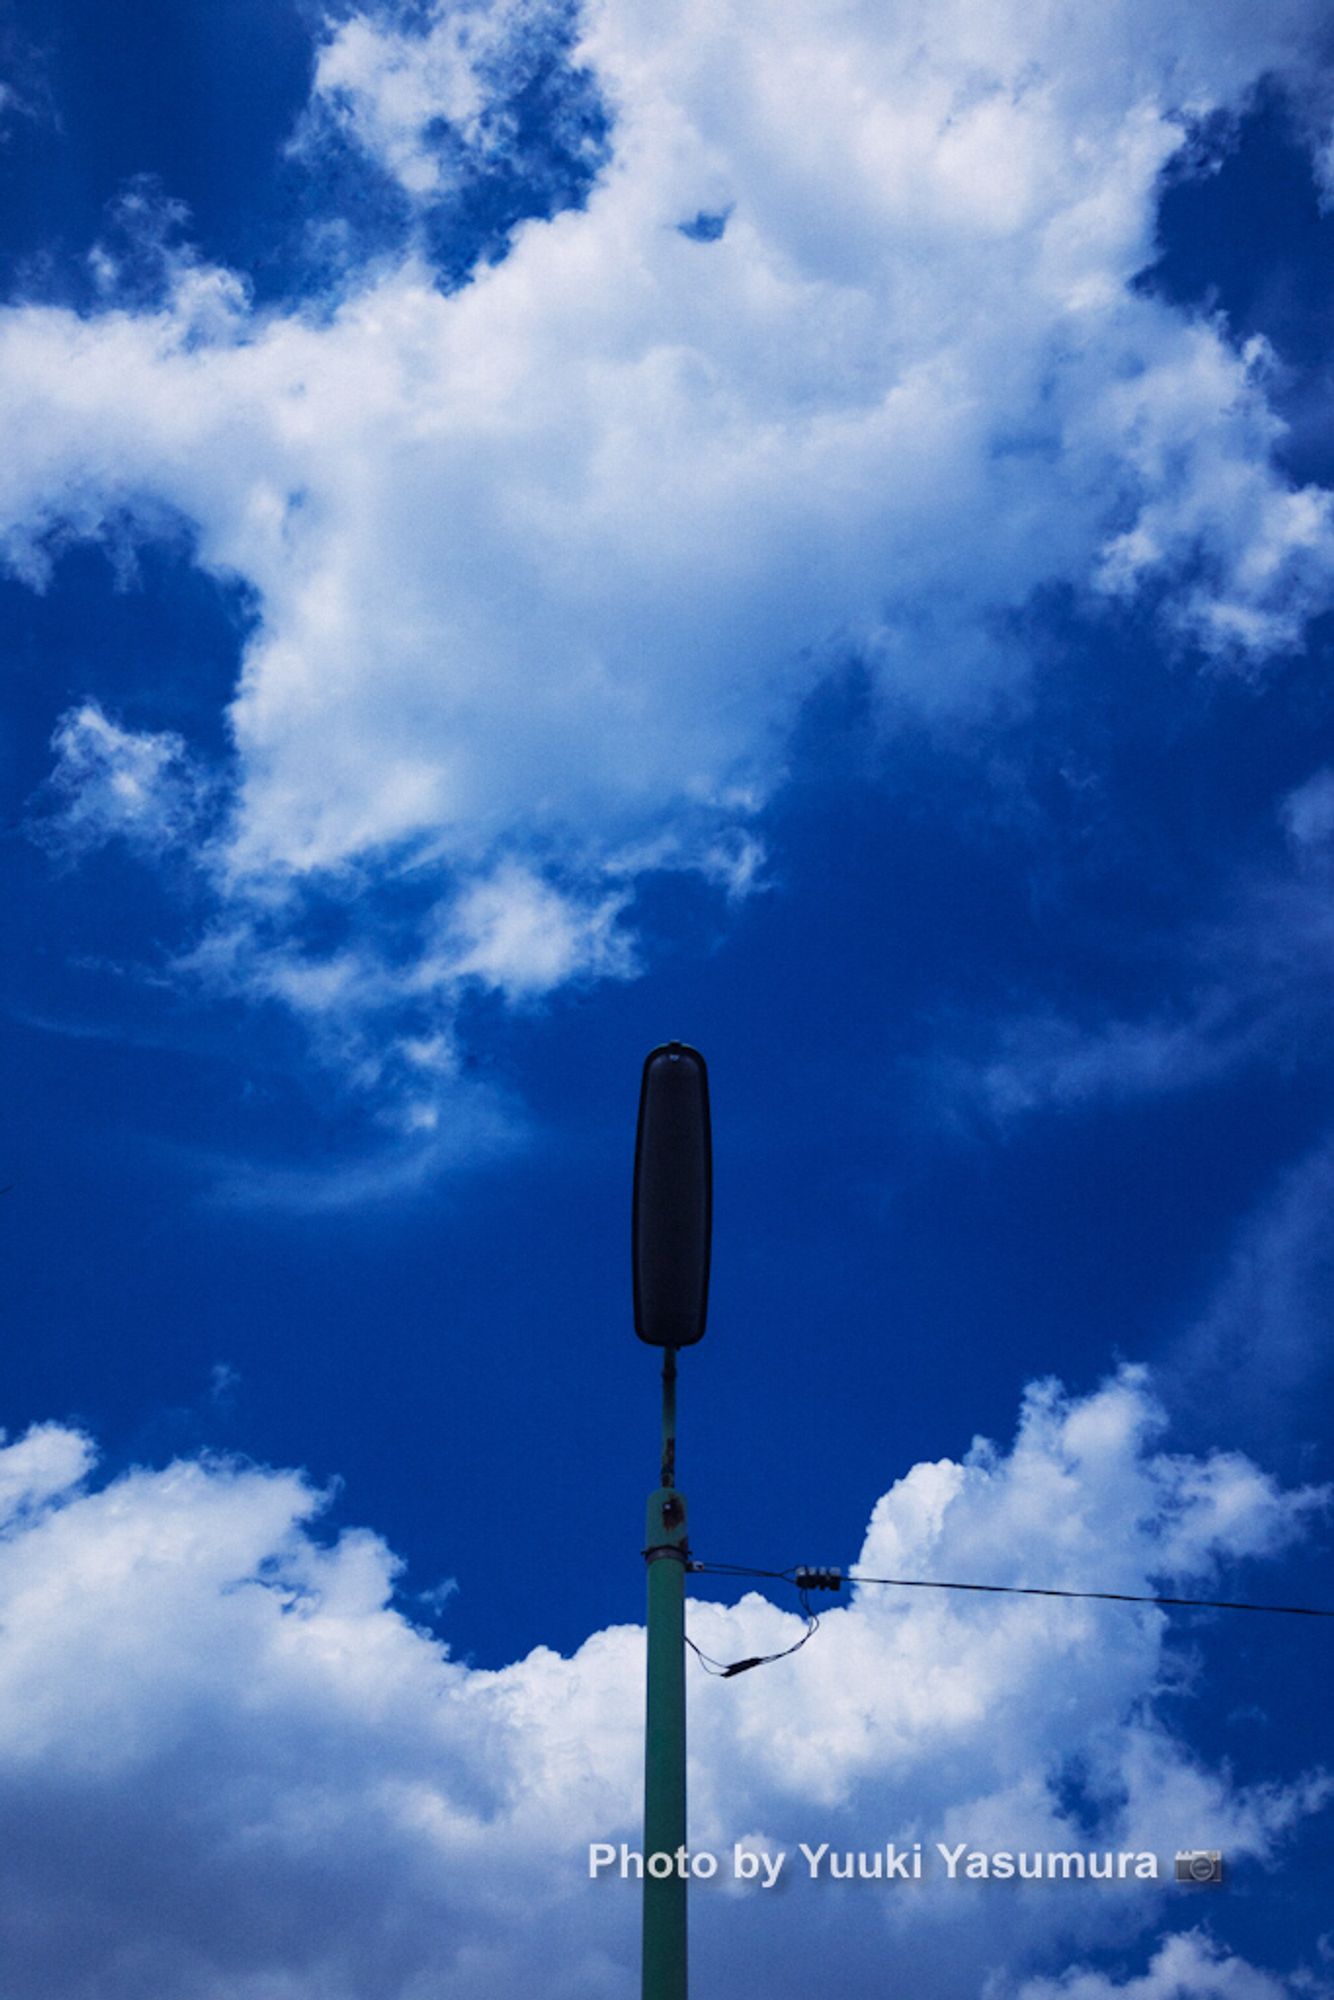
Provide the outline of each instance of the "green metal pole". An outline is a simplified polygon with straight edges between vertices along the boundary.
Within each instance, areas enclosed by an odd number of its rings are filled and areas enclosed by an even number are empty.
[[[663,1447],[660,1487],[649,1498],[645,1547],[647,1567],[647,1684],[645,1764],[642,2000],[687,2000],[687,1878],[683,1870],[686,1835],[686,1751],[684,1587],[688,1549],[685,1499],[675,1488],[676,1353],[668,1347],[663,1365]],[[671,1873],[654,1877],[649,1865],[653,1856],[671,1857]]]

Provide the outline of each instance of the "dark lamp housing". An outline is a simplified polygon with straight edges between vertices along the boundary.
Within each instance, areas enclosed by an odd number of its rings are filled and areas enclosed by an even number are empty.
[[[706,1063],[697,1051],[681,1043],[669,1043],[652,1051],[644,1063],[637,1128],[632,1225],[632,1252],[635,1329],[641,1339],[653,1345],[674,1348],[696,1343],[705,1331],[710,1263],[712,1191],[711,1137]]]

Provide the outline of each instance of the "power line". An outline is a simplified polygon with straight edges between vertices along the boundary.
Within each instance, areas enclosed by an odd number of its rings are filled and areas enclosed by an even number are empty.
[[[987,1594],[1009,1594],[1141,1604],[1177,1608],[1200,1608],[1325,1618],[1334,1617],[1334,1609],[1305,1606],[1280,1605],[1236,1600],[1207,1600],[1179,1596],[913,1578],[871,1576],[849,1571],[843,1579],[850,1583],[911,1589],[950,1590]],[[691,1561],[688,1568],[695,1573],[758,1578],[793,1583],[804,1566],[794,1565],[783,1571],[731,1564]],[[829,1570],[826,1575],[837,1578],[840,1573]],[[821,1586],[837,1589],[837,1581]],[[808,1578],[814,1572],[803,1570]]]

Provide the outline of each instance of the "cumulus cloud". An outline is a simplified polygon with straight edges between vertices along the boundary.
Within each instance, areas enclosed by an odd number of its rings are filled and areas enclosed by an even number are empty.
[[[1110,592],[1128,594],[1147,576],[1174,574],[1184,582],[1167,609],[1170,622],[1212,654],[1250,660],[1300,648],[1308,620],[1327,603],[1331,574],[1331,496],[1319,488],[1288,489],[1263,472],[1267,449],[1284,427],[1243,389],[1245,375],[1262,375],[1273,362],[1268,345],[1258,337],[1246,343],[1239,358],[1202,327],[1182,342],[1153,385],[1135,384],[1109,391],[1112,405],[1121,404],[1121,432],[1127,457],[1143,477],[1144,501],[1132,526],[1110,539],[1101,557],[1097,580]]]
[[[0,1866],[0,1977],[13,2000],[121,2000],[153,1990],[188,2000],[421,2000],[436,1992],[483,2000],[520,1991],[611,1996],[633,1984],[638,1906],[632,1885],[588,1879],[587,1843],[637,1839],[644,1634],[626,1626],[595,1633],[567,1660],[543,1648],[494,1672],[465,1666],[395,1607],[396,1560],[373,1534],[320,1532],[322,1497],[299,1474],[209,1458],[92,1481],[86,1440],[50,1425],[0,1451],[0,1794],[11,1833]],[[882,1593],[863,1587],[795,1659],[732,1682],[692,1682],[692,1842],[721,1849],[740,1838],[797,1853],[798,1841],[873,1848],[891,1837],[1059,1850],[1224,1845],[1237,1867],[1276,1863],[1326,1789],[1318,1776],[1249,1787],[1190,1755],[1157,1699],[1175,1675],[1167,1619],[1155,1610]],[[1320,1495],[1284,1490],[1238,1457],[1182,1458],[1160,1450],[1161,1420],[1141,1372],[1130,1370],[1082,1400],[1046,1383],[1030,1392],[1012,1449],[977,1442],[964,1459],[914,1467],[875,1507],[861,1563],[1025,1580],[1018,1551],[1039,1546],[1049,1581],[1208,1581],[1217,1564],[1275,1552],[1301,1533]],[[1084,1955],[1161,1925],[1166,1907],[1153,1884],[1027,1884],[1005,1897],[931,1879],[905,1895],[795,1880],[773,1897],[721,1883],[695,1894],[694,1951],[742,1998],[810,1992],[835,1944],[842,1993],[880,1994],[886,1952],[911,1965],[923,2000],[972,2000],[998,1966],[1025,1995],[1120,1991],[1081,1971],[1052,1986],[1071,1948]],[[694,1603],[691,1631],[724,1658],[786,1642],[802,1621],[753,1593],[734,1606]],[[1169,1939],[1137,1993],[1269,1994],[1196,1938]],[[449,1615],[466,1627],[467,1577]]]
[[[1123,0],[1092,12],[1010,6],[820,6],[692,5],[669,16],[636,0],[595,0],[579,18],[537,5],[346,13],[320,44],[305,148],[329,127],[419,203],[440,195],[444,128],[468,151],[523,154],[511,70],[526,49],[590,81],[610,123],[612,150],[582,204],[514,226],[506,255],[447,292],[417,247],[354,272],[317,308],[255,310],[238,280],[173,251],[155,301],[114,299],[88,315],[28,304],[0,315],[0,359],[11,396],[0,495],[0,546],[14,571],[40,588],[62,541],[188,521],[203,568],[249,585],[258,613],[229,715],[238,771],[228,830],[208,855],[225,937],[282,927],[286,958],[307,957],[302,898],[409,865],[440,885],[414,949],[442,975],[412,1033],[435,1033],[463,975],[525,1000],[572,977],[626,972],[629,946],[609,941],[608,884],[634,884],[638,858],[717,875],[719,854],[754,852],[753,818],[780,782],[795,709],[828,666],[857,653],[886,693],[942,711],[976,704],[1022,669],[1006,626],[1040,586],[1157,597],[1167,628],[1218,660],[1255,663],[1291,647],[1329,596],[1334,548],[1327,496],[1278,470],[1264,351],[1144,294],[1131,281],[1153,257],[1157,177],[1210,112],[1239,105],[1264,73],[1309,74],[1316,11],[1294,0],[1257,9]],[[482,912],[506,871],[532,883],[529,918],[511,912],[460,959],[425,948],[464,911]],[[255,989],[272,990],[268,951],[255,956]]]

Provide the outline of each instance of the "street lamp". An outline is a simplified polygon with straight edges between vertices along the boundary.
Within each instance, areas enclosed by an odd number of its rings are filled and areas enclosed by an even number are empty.
[[[689,1558],[685,1499],[676,1486],[676,1349],[696,1343],[705,1331],[711,1248],[712,1174],[707,1068],[700,1053],[675,1041],[651,1051],[644,1064],[637,1127],[632,1224],[634,1320],[640,1340],[664,1349],[661,1483],[649,1498],[644,1552],[647,1566],[647,1672],[644,1817],[643,2000],[687,2000],[686,1758],[684,1579]],[[655,1873],[655,1858],[671,1857],[671,1868]]]

